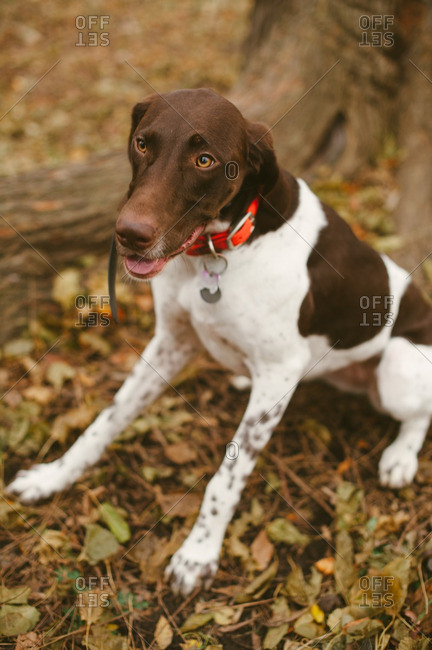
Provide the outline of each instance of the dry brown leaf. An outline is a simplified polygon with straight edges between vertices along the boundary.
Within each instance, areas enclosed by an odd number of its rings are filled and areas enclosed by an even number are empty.
[[[166,457],[174,463],[180,465],[197,460],[197,454],[195,450],[190,444],[191,443],[179,442],[167,446],[164,451]]]
[[[155,492],[156,500],[164,515],[171,517],[176,517],[185,518],[192,514],[197,513],[200,507],[201,501],[200,495],[192,492],[188,493],[184,492],[177,492],[165,494],[164,495],[159,485],[155,485]]]
[[[284,588],[284,593],[286,593],[292,601],[302,606],[311,606],[316,600],[319,594],[322,580],[322,576],[315,567],[312,567],[311,574],[309,580],[305,579],[303,572],[300,566],[294,565],[293,569],[287,578]]]
[[[239,620],[239,614],[244,608],[235,608],[227,606],[223,606],[212,610],[213,616],[215,623],[221,626],[229,625],[234,623]]]
[[[336,470],[337,474],[341,475],[343,474],[351,468],[353,464],[353,461],[351,457],[347,457],[339,464]]]
[[[34,401],[41,405],[45,406],[51,402],[56,398],[56,391],[51,387],[40,385],[35,385],[27,387],[23,390],[23,394],[26,399]]]
[[[410,515],[406,512],[400,510],[393,514],[387,514],[379,515],[374,531],[375,536],[378,538],[382,538],[386,536],[390,533],[394,533],[398,531],[405,524],[409,521]]]
[[[213,612],[207,612],[205,613],[194,613],[189,616],[180,628],[181,632],[189,632],[201,628],[213,619]]]
[[[51,435],[56,440],[62,443],[65,442],[70,431],[74,429],[85,429],[92,421],[96,413],[97,409],[93,406],[82,404],[80,406],[72,409],[58,416],[53,423]]]
[[[34,632],[29,632],[25,634],[19,634],[16,640],[15,650],[32,650],[39,647],[39,641],[43,642],[42,641],[39,636],[38,633],[33,631]]]
[[[154,639],[157,645],[160,650],[164,650],[170,646],[172,642],[173,636],[173,632],[169,623],[167,619],[162,615],[159,619],[156,626],[154,635]]]
[[[269,586],[277,573],[278,565],[278,561],[276,558],[273,563],[265,570],[256,577],[252,581],[239,595],[236,599],[237,604],[259,599]]]
[[[252,543],[251,548],[252,556],[256,563],[259,570],[264,570],[268,565],[273,555],[274,551],[274,546],[268,538],[265,529],[262,529]]]

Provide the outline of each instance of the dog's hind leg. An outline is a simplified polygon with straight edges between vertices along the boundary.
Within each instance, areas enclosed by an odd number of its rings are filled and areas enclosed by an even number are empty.
[[[191,329],[178,327],[175,334],[165,332],[155,336],[144,351],[135,367],[114,398],[113,404],[102,411],[96,419],[84,432],[62,457],[52,462],[36,465],[28,470],[21,471],[7,488],[7,492],[17,494],[22,502],[31,502],[50,495],[61,490],[70,485],[83,474],[84,470],[98,461],[105,449],[144,408],[153,402],[185,365],[198,351],[199,343]]]
[[[382,405],[388,413],[401,422],[401,428],[395,441],[384,451],[379,464],[380,481],[384,485],[394,488],[399,488],[413,481],[418,465],[417,456],[423,444],[432,416],[432,346],[415,344],[402,337],[392,338],[384,352],[377,370],[378,393]]]

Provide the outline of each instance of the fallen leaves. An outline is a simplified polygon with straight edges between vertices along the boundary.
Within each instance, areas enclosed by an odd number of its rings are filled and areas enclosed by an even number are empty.
[[[282,543],[289,546],[296,545],[304,546],[308,544],[310,540],[308,536],[302,533],[290,522],[282,518],[278,518],[267,524],[266,531],[269,539],[275,543]]]
[[[89,405],[83,404],[78,407],[73,408],[64,413],[60,414],[54,421],[51,432],[51,437],[52,439],[61,443],[66,443],[69,433],[75,429],[84,430],[93,420],[97,412],[95,405]]]
[[[316,561],[314,565],[318,570],[326,576],[333,575],[334,571],[334,557],[330,556]]]
[[[40,618],[40,614],[36,608],[28,604],[28,599],[30,592],[30,588],[19,586],[11,588],[0,586],[0,635],[9,637],[27,633],[35,627]]]
[[[167,445],[165,449],[165,454],[168,459],[172,462],[177,465],[182,465],[191,462],[195,461],[197,458],[197,453],[193,447],[189,444],[185,442],[181,442]]]
[[[291,611],[285,598],[279,597],[271,604],[272,617],[267,624],[269,627],[263,642],[263,650],[272,650],[277,647],[280,641],[284,638],[288,631]]]
[[[237,603],[244,603],[253,600],[258,600],[265,592],[269,587],[277,572],[278,566],[278,560],[275,560],[269,567],[253,579],[241,593],[235,599]]]
[[[161,616],[158,621],[156,627],[154,635],[154,639],[157,645],[160,650],[166,650],[171,644],[174,635],[169,622],[168,621],[165,616]]]
[[[274,553],[274,546],[269,539],[267,532],[263,529],[257,535],[251,545],[251,555],[257,566],[257,569],[262,571],[267,567]]]
[[[102,520],[107,526],[116,539],[122,544],[130,540],[131,534],[129,525],[125,517],[125,513],[108,502],[106,502],[99,505],[98,509]]]
[[[76,370],[70,364],[63,360],[53,361],[55,362],[50,363],[46,372],[46,379],[55,389],[59,391],[63,386],[66,382],[74,378],[76,374]]]
[[[309,580],[306,580],[301,567],[294,565],[292,570],[289,574],[283,587],[283,591],[292,601],[301,606],[310,606],[314,604],[320,592],[322,576],[313,566],[312,568]]]
[[[178,616],[163,583],[164,568],[189,532],[199,510],[205,482],[186,494],[207,472],[231,432],[232,413],[208,373],[205,377],[206,406],[217,396],[224,412],[212,417],[228,436],[199,431],[195,417],[178,396],[166,395],[131,424],[114,448],[116,470],[105,464],[90,481],[82,499],[76,497],[84,487],[83,482],[74,493],[73,505],[67,494],[45,505],[12,509],[7,500],[0,503],[0,520],[16,534],[32,565],[47,573],[60,561],[68,574],[97,576],[112,571],[114,582],[123,584],[117,593],[110,595],[110,607],[101,606],[106,593],[95,587],[82,592],[76,614],[85,627],[87,648],[124,650],[128,647],[127,628],[123,621],[108,622],[121,612],[158,647],[222,649],[224,639],[253,638],[270,650],[294,650],[307,639],[318,648],[379,639],[390,649],[396,642],[413,648],[398,620],[409,621],[412,636],[429,633],[431,616],[425,611],[425,593],[431,598],[432,561],[423,560],[423,587],[413,564],[404,565],[402,552],[409,553],[418,542],[412,522],[412,503],[374,494],[372,505],[358,484],[343,481],[341,476],[353,475],[358,453],[374,447],[363,431],[354,443],[352,456],[329,458],[327,448],[336,444],[336,435],[315,416],[299,427],[330,468],[319,483],[308,458],[287,441],[288,448],[296,451],[298,482],[265,455],[258,461],[273,484],[292,494],[301,516],[285,512],[273,490],[253,487],[246,495],[225,536],[220,570],[214,584],[214,591],[189,601]],[[85,428],[96,412],[94,393],[100,381],[98,372],[87,373],[82,357],[97,352],[99,346],[74,337],[74,356],[50,353],[33,369],[41,345],[19,362],[10,356],[2,380],[12,382],[15,363],[19,373],[30,371],[11,401],[0,404],[0,441],[16,454],[35,455],[42,447],[44,455],[50,443],[64,450],[73,431]],[[33,623],[37,615],[27,601],[2,604],[7,623],[23,631],[17,641],[23,649],[36,642],[45,623]],[[78,594],[71,594],[70,580],[27,591],[24,599],[33,597],[37,612],[46,614],[45,601],[51,605],[56,597],[67,610]],[[123,364],[135,361],[126,348],[109,354],[120,363],[114,372],[125,375]],[[186,377],[180,391],[192,400],[197,373]],[[29,520],[46,541],[23,536],[24,517]],[[332,506],[322,512],[320,502],[308,491],[316,488]],[[41,418],[46,409],[51,409],[50,428]],[[42,513],[48,524],[39,528],[35,515]],[[130,446],[133,455],[124,460],[122,446]],[[122,559],[119,545],[130,543],[130,548]],[[302,517],[310,521],[317,534],[304,526]],[[86,399],[77,405],[75,399],[85,391]],[[165,599],[166,610],[159,607],[159,595]],[[62,513],[64,501],[71,512]],[[395,617],[387,633],[384,627]]]
[[[108,530],[97,524],[88,524],[86,527],[86,532],[84,544],[79,559],[85,560],[91,565],[95,565],[100,561],[111,557],[116,554],[119,549],[119,544],[114,535]]]

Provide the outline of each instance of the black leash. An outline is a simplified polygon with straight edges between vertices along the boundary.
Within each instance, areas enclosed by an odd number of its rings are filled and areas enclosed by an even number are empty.
[[[115,233],[113,233],[110,252],[108,267],[108,285],[111,313],[114,321],[117,325],[119,322],[115,288],[117,265],[117,252],[115,240]]]

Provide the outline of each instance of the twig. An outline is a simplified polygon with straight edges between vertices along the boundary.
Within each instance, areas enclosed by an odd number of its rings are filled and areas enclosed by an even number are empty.
[[[269,454],[277,465],[280,470],[287,474],[289,478],[319,505],[333,518],[335,515],[334,509],[329,506],[327,502],[322,499],[318,491],[313,489],[309,486],[290,468],[283,463],[279,457],[271,453],[270,454]]]

